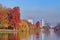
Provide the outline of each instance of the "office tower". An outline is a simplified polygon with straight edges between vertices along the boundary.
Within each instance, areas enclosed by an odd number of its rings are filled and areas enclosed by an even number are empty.
[[[44,21],[44,19],[42,19],[42,26],[45,26]]]

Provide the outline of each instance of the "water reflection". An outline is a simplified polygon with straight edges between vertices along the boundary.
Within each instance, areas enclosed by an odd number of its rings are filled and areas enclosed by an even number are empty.
[[[35,33],[27,32],[19,32],[7,33],[0,33],[0,40],[60,40],[60,33],[55,33],[54,31],[51,31],[47,32],[33,32]]]
[[[2,40],[8,40],[8,34],[4,33],[2,35]]]
[[[29,36],[29,32],[18,32],[18,34],[20,37],[21,38],[25,38]]]
[[[34,33],[30,34],[29,32],[15,32],[11,33],[0,33],[0,40],[34,40],[35,37],[36,39],[37,40],[38,39],[39,40],[39,35],[40,35],[37,31],[34,35]]]
[[[44,40],[44,33],[42,31],[42,40]]]
[[[34,33],[36,34],[36,40],[41,40],[39,39],[40,37],[40,33],[38,32]]]

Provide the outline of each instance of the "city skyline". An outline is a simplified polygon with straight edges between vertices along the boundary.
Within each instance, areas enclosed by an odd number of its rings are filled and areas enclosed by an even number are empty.
[[[49,22],[53,25],[56,25],[57,22],[60,22],[60,0],[26,0],[28,1],[24,0],[25,1],[21,0],[6,0],[8,1],[4,0],[0,0],[0,4],[4,5],[2,6],[10,7],[19,6],[21,10],[21,19],[28,19],[26,20],[31,19],[33,19],[35,23],[38,21],[39,21],[43,18],[44,18],[45,22]]]

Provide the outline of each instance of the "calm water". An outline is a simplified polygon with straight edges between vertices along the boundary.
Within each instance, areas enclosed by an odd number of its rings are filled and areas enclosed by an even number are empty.
[[[53,32],[55,31],[52,31],[48,32],[19,32],[7,33],[0,33],[0,40],[60,40],[60,34],[58,33]]]

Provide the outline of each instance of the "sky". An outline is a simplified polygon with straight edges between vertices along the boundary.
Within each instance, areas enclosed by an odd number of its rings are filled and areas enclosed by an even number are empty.
[[[60,0],[0,0],[0,4],[2,4],[4,6],[12,8],[15,6],[19,6],[20,7],[21,19],[27,19],[25,20],[32,19],[35,24],[38,20],[39,21],[41,22],[42,17],[46,23],[48,22],[52,24],[54,27],[59,21],[60,23]]]

